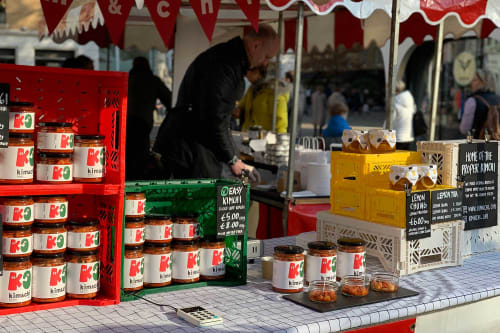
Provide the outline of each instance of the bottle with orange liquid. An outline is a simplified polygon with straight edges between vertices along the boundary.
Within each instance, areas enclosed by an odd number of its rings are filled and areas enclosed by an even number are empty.
[[[368,153],[369,142],[368,141],[368,132],[361,130],[344,130],[342,138],[342,151],[352,153]]]
[[[368,132],[370,147],[370,153],[385,153],[394,152],[396,149],[396,130],[389,130],[375,129]]]
[[[437,165],[433,164],[428,165],[414,165],[417,169],[419,179],[416,184],[416,188],[419,190],[426,190],[434,188],[437,182],[438,173],[437,172]]]
[[[418,175],[417,166],[410,166],[392,165],[390,169],[389,178],[390,178],[391,186],[394,190],[398,190],[402,191],[403,190],[410,189],[415,186],[418,180]]]

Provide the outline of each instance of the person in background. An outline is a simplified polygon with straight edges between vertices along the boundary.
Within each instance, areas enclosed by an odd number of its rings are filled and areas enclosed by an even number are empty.
[[[397,95],[394,98],[394,104],[393,111],[391,114],[391,121],[393,128],[396,132],[396,145],[397,149],[406,150],[413,150],[414,148],[413,117],[416,112],[416,105],[413,97],[410,91],[406,90],[406,86],[404,82],[398,79],[395,90]]]
[[[92,60],[88,57],[84,55],[81,55],[75,58],[71,57],[72,58],[68,58],[63,62],[62,67],[65,68],[83,69],[94,70],[94,64]]]
[[[463,114],[460,125],[460,132],[465,135],[469,131],[473,131],[474,138],[479,138],[482,129],[487,119],[488,109],[487,105],[480,99],[483,98],[491,106],[500,104],[500,97],[495,94],[496,90],[496,79],[493,73],[489,71],[478,69],[471,83],[471,87],[473,92],[471,96],[465,101]]]
[[[340,142],[342,136],[345,129],[351,129],[346,120],[348,112],[349,111],[347,105],[343,103],[336,103],[328,106],[328,110],[331,117],[328,122],[327,126],[322,132],[324,137],[329,139],[328,142]]]
[[[337,87],[333,93],[328,97],[327,106],[330,110],[335,104],[345,104],[346,106],[348,105],[347,101],[345,97],[342,93],[341,89]]]
[[[326,104],[327,98],[323,91],[323,87],[318,85],[315,90],[311,97],[312,119],[313,124],[314,128],[314,136],[319,136],[324,125],[326,121]]]
[[[126,152],[126,180],[146,179],[149,165],[152,160],[150,157],[150,133],[153,127],[153,112],[156,107],[156,102],[158,98],[166,108],[170,108],[171,102],[171,92],[166,86],[161,79],[153,74],[148,61],[145,57],[136,57],[133,62],[133,66],[129,74],[128,89]]]
[[[303,120],[304,115],[306,111],[306,94],[305,90],[300,83],[299,90],[299,94],[297,122],[297,135],[301,137],[301,128]],[[283,80],[291,85],[290,95],[287,106],[288,116],[288,130],[290,133],[292,122],[292,116],[294,99],[293,98],[294,90],[293,92],[294,72],[292,71],[286,72]]]

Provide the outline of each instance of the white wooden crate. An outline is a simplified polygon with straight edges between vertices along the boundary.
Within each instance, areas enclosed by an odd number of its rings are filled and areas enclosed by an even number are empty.
[[[303,250],[307,250],[308,248],[308,243],[311,242],[318,241],[316,232],[305,232],[307,233],[302,233],[296,236],[296,245],[301,247],[305,249]]]
[[[434,224],[431,228],[431,238],[407,241],[405,229],[388,226],[332,214],[326,211],[318,213],[316,233],[319,240],[335,242],[342,237],[350,237],[361,238],[367,242],[366,247],[367,254],[378,257],[384,267],[388,271],[394,272],[402,276],[431,269],[454,266],[462,264],[461,245],[463,241],[463,235],[464,221],[458,221]]]

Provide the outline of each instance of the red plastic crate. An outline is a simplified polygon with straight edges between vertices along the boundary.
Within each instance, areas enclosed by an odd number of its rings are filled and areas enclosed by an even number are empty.
[[[0,315],[77,305],[108,305],[120,303],[121,236],[124,201],[126,109],[127,105],[128,74],[124,73],[10,65],[0,64],[0,82],[11,84],[11,101],[29,101],[35,104],[36,124],[43,121],[59,121],[72,122],[75,133],[82,134],[99,134],[105,136],[106,156],[106,171],[104,184],[86,184],[78,183],[63,185],[32,184],[24,185],[0,185],[0,196],[30,195],[34,196],[56,194],[67,195],[69,200],[69,216],[78,217],[87,215],[98,219],[101,227],[101,267],[100,294],[96,299],[86,300],[69,299],[62,302],[47,304],[33,304],[26,307],[0,309]]]

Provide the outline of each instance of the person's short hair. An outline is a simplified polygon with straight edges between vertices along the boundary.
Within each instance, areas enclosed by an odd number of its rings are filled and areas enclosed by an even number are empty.
[[[497,86],[496,78],[494,74],[490,71],[489,70],[477,69],[476,74],[477,77],[482,81],[484,86],[484,90],[488,91],[489,92],[496,92]]]
[[[292,71],[289,71],[285,73],[285,78],[289,80],[292,84],[294,80],[294,75]]]
[[[251,39],[266,40],[272,41],[279,37],[278,36],[278,35],[272,26],[268,24],[260,24],[258,28],[258,31],[253,30],[255,29],[250,29],[245,36],[246,37]]]
[[[133,61],[133,69],[135,69],[143,71],[151,71],[151,70],[148,59],[142,56],[138,56],[140,57],[135,57]]]
[[[400,80],[399,79],[396,83],[395,89],[397,93],[402,92],[406,89],[406,85],[404,81]]]
[[[348,113],[349,110],[346,104],[342,103],[334,103],[333,105],[329,106],[329,109],[330,115],[334,116],[337,115],[342,115]]]
[[[84,55],[79,55],[79,56],[75,58],[74,62],[75,68],[84,69],[94,69],[94,64],[91,58],[88,57]]]

